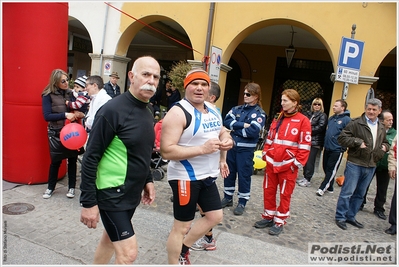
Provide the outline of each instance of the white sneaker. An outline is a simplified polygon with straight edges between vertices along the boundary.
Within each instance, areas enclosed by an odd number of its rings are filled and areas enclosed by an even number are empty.
[[[298,183],[299,186],[304,187],[310,187],[311,185],[311,183],[305,179]]]
[[[305,178],[299,178],[301,179],[297,179],[296,182],[298,184],[302,183],[303,182],[308,180]]]
[[[193,250],[198,250],[196,251],[203,250],[209,251],[214,250],[216,250],[216,247],[215,242],[216,242],[214,238],[212,238],[212,240],[210,243],[205,240],[205,237],[203,237],[199,239],[191,246],[192,251]]]
[[[316,193],[318,196],[323,196],[324,194],[323,190],[319,189],[318,189]]]
[[[46,190],[44,194],[43,195],[44,200],[45,199],[49,199],[52,195],[53,194],[53,190],[47,189]]]
[[[75,195],[75,189],[74,188],[70,188],[67,194],[65,195],[69,198],[73,198]]]

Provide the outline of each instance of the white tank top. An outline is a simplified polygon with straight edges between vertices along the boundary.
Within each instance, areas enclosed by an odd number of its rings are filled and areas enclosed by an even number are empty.
[[[209,102],[205,102],[208,113],[204,114],[193,107],[187,100],[184,99],[178,102],[192,117],[189,125],[183,132],[178,143],[181,146],[198,146],[203,144],[208,140],[214,138],[218,138],[223,124],[221,116],[213,106]],[[171,160],[168,165],[167,174],[168,180],[201,180],[210,177],[217,177],[219,174],[219,166],[220,150],[211,154],[201,155],[188,159],[176,161],[177,160]]]

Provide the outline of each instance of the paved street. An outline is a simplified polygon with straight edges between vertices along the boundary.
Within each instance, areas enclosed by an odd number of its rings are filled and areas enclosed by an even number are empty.
[[[224,219],[214,230],[218,248],[214,251],[192,251],[190,257],[192,264],[205,265],[299,265],[308,264],[308,242],[396,242],[396,236],[385,235],[384,230],[389,227],[389,223],[376,217],[373,213],[373,202],[375,194],[375,186],[374,179],[369,191],[368,202],[363,211],[358,212],[357,219],[365,225],[365,229],[358,229],[350,225],[346,231],[339,229],[334,222],[335,208],[340,189],[337,185],[334,193],[318,197],[315,193],[322,179],[319,173],[313,178],[311,187],[304,188],[296,186],[292,197],[291,216],[281,235],[277,237],[268,235],[267,229],[257,229],[253,227],[254,222],[260,219],[263,207],[262,184],[263,172],[253,176],[251,198],[242,216],[235,216],[232,212],[236,204],[236,197],[234,201],[234,207],[224,208]],[[67,177],[58,182],[54,195],[48,200],[43,199],[42,195],[46,188],[47,184],[33,185],[16,185],[3,181],[3,264],[12,265],[18,264],[41,265],[91,265],[95,249],[103,229],[102,224],[95,230],[89,229],[80,222],[79,189],[74,199],[68,199],[65,195],[67,191]],[[133,218],[133,222],[139,245],[139,254],[135,264],[146,265],[167,264],[166,242],[173,219],[170,199],[171,191],[165,177],[162,181],[155,181],[157,195],[155,204],[148,206],[140,205]],[[4,214],[4,206],[13,203],[26,203],[34,206],[33,210],[23,214],[15,215]],[[391,180],[388,192],[388,200],[385,206],[388,215],[394,184]],[[222,196],[223,181],[220,177],[217,181]]]

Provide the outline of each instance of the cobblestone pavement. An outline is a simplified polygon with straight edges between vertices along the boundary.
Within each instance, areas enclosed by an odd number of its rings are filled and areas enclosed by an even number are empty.
[[[253,225],[256,221],[261,219],[261,214],[263,211],[263,193],[262,188],[263,176],[263,172],[252,176],[251,197],[247,204],[243,215],[237,216],[232,213],[237,203],[237,198],[235,193],[233,206],[224,208],[224,217],[222,223],[215,227],[216,230],[225,231],[283,246],[299,250],[299,251],[308,252],[308,242],[389,242],[396,241],[396,236],[391,236],[383,233],[390,225],[387,220],[378,219],[373,213],[375,192],[375,183],[374,178],[370,187],[367,198],[367,203],[362,211],[357,214],[356,219],[365,225],[365,229],[358,229],[348,224],[348,229],[344,231],[337,227],[335,223],[335,210],[337,201],[340,191],[340,187],[334,184],[334,193],[327,193],[321,197],[317,196],[316,192],[323,179],[320,174],[313,178],[311,182],[311,187],[301,187],[297,185],[294,190],[291,201],[291,214],[283,231],[278,237],[270,236],[267,232],[267,228],[263,229],[254,228]],[[155,182],[158,196],[156,209],[160,212],[166,212],[171,215],[173,214],[169,198],[171,191],[166,180]],[[388,191],[387,202],[385,205],[386,214],[389,215],[390,203],[393,192],[394,182],[391,180]],[[223,197],[223,179],[219,178],[217,181],[221,197]],[[148,209],[153,209],[153,207],[148,207]]]
[[[251,198],[242,216],[234,216],[233,211],[237,201],[235,195],[233,207],[225,207],[223,221],[213,229],[217,242],[217,250],[209,252],[193,251],[190,258],[193,264],[220,265],[269,264],[307,264],[308,242],[396,242],[398,237],[385,234],[384,230],[390,226],[387,220],[382,220],[373,215],[373,202],[375,194],[375,181],[373,180],[368,196],[368,202],[363,210],[358,213],[357,220],[365,225],[365,229],[358,229],[350,225],[345,232],[335,225],[334,217],[336,204],[340,189],[336,184],[334,194],[327,193],[322,197],[316,196],[315,192],[322,179],[321,174],[316,174],[307,188],[296,186],[291,200],[291,216],[279,237],[269,235],[266,229],[257,229],[253,227],[254,222],[260,219],[263,208],[263,195],[262,188],[263,172],[252,176]],[[66,199],[67,179],[64,178],[58,182],[54,195],[48,200],[43,200],[42,195],[46,188],[47,184],[10,186],[6,189],[3,182],[3,215],[3,264],[71,264],[75,265],[90,264],[97,244],[103,228],[100,222],[98,229],[90,230],[79,222],[80,211],[79,200],[80,189],[76,189],[78,195],[73,199]],[[167,257],[165,245],[173,220],[173,213],[170,199],[171,191],[166,176],[163,180],[155,182],[156,192],[156,202],[150,206],[140,205],[133,218],[134,225],[139,245],[139,256],[134,264],[167,264]],[[12,203],[27,203],[34,206],[34,210],[21,215],[11,215],[4,213],[4,205]],[[388,215],[394,184],[392,180],[389,186],[387,200],[385,207]],[[222,197],[223,181],[220,177],[217,182]]]

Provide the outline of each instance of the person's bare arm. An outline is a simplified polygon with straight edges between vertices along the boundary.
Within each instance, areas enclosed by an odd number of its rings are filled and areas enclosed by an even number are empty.
[[[181,108],[175,105],[167,114],[163,120],[162,126],[161,137],[161,154],[164,159],[173,160],[180,160],[185,159],[192,158],[199,155],[208,154],[218,151],[220,146],[220,140],[216,138],[214,139],[210,139],[202,145],[198,146],[192,146],[190,147],[177,145],[179,141],[184,129],[186,122],[185,114]]]
[[[228,130],[224,127],[222,127],[219,137],[221,141],[220,148],[220,159],[219,164],[220,172],[222,177],[225,178],[229,175],[229,169],[227,163],[226,164],[227,151],[233,147],[233,140],[230,134],[230,131]]]

